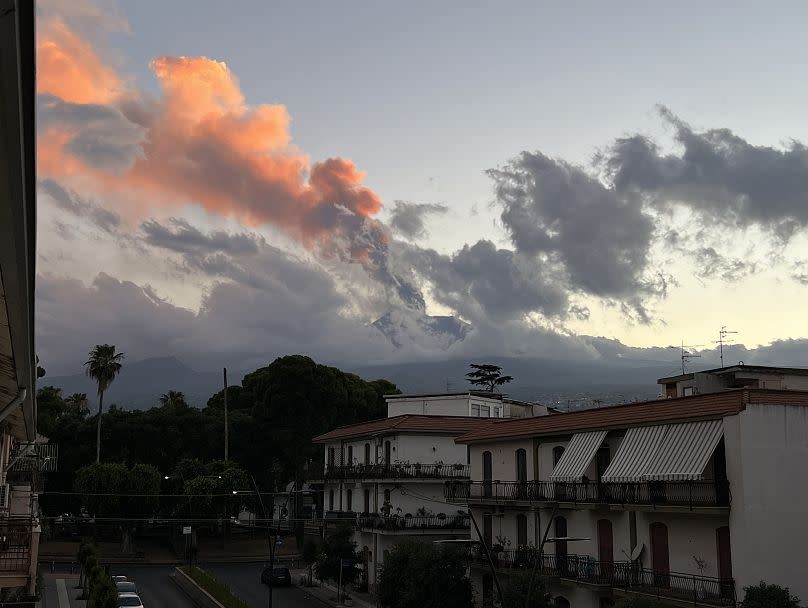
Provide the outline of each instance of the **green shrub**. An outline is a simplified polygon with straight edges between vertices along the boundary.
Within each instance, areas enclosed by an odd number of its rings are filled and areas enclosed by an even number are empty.
[[[762,580],[757,586],[749,586],[744,588],[744,598],[740,605],[741,608],[799,608],[799,597],[792,596],[788,587],[784,588],[774,584],[768,584]]]

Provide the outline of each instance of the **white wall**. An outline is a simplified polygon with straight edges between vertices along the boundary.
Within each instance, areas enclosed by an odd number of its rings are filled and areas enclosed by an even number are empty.
[[[435,396],[406,399],[397,398],[388,400],[388,417],[392,417],[405,414],[431,415],[469,416],[469,396]]]
[[[503,481],[515,481],[517,476],[516,469],[516,457],[515,453],[517,449],[526,449],[527,475],[528,480],[534,479],[533,456],[533,444],[532,439],[520,439],[522,440],[500,441],[488,444],[469,444],[470,454],[470,478],[474,481],[481,481],[483,477],[483,454],[486,450],[492,453],[492,479]]]
[[[435,435],[417,435],[403,434],[398,437],[396,456],[394,460],[398,459],[402,462],[429,464],[439,462],[446,464],[466,464],[467,460],[466,445],[455,444],[454,437]]]
[[[737,416],[725,418],[725,440],[727,448],[727,469],[731,485],[732,503],[730,514],[730,529],[733,569],[738,591],[744,586],[757,583],[761,580],[790,587],[792,592],[804,599],[808,597],[808,579],[805,575],[805,548],[808,544],[808,528],[805,524],[808,507],[808,407],[792,405],[750,405]]]

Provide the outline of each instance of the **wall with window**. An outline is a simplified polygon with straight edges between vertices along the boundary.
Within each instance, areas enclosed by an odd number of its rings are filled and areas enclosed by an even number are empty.
[[[470,466],[471,480],[478,481],[483,480],[483,452],[491,452],[492,479],[503,481],[517,481],[517,460],[516,451],[520,449],[525,450],[526,458],[527,480],[534,480],[533,446],[533,441],[529,439],[525,439],[483,444],[469,444]]]
[[[469,398],[467,394],[458,396],[436,396],[430,397],[398,398],[388,399],[388,417],[392,417],[405,414],[431,415],[469,416]]]

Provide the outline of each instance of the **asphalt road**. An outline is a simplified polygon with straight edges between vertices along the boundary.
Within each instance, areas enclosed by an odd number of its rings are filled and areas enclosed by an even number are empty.
[[[231,590],[254,608],[264,608],[268,606],[268,587],[260,582],[260,574],[264,566],[258,562],[254,564],[205,564],[201,566],[231,588]],[[273,608],[322,608],[325,604],[302,589],[295,587],[273,588]]]
[[[139,595],[147,608],[194,608],[194,605],[183,591],[169,578],[169,574],[174,570],[174,566],[144,565],[112,565],[109,572],[113,575],[124,575],[137,586]]]

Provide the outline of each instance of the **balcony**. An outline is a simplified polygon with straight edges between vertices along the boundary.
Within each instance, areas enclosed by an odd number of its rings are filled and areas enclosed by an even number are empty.
[[[457,464],[417,464],[368,464],[338,465],[328,466],[325,471],[324,480],[354,480],[411,479],[469,479],[469,465]]]
[[[534,569],[538,574],[586,584],[610,587],[616,590],[652,595],[658,598],[683,601],[697,605],[720,606],[736,606],[734,580],[671,572],[656,572],[642,568],[638,564],[629,562],[600,562],[589,556],[573,555],[564,556],[541,554],[533,547],[509,551],[502,551],[491,555],[496,569]],[[478,545],[471,552],[471,559],[482,567],[488,566],[486,555]]]
[[[359,516],[355,522],[358,528],[395,532],[411,532],[421,530],[468,530],[470,526],[470,520],[468,515],[450,515],[398,517],[399,516],[386,517],[375,515]]]
[[[31,556],[30,552],[34,525],[30,518],[1,518],[0,523],[0,577],[17,576],[26,576],[29,570]]]
[[[656,481],[629,483],[560,483],[539,481],[521,482],[461,482],[446,482],[444,489],[444,495],[448,502],[467,504],[552,503],[631,505],[686,507],[690,509],[710,507],[729,507],[731,498],[728,481],[674,481],[664,482]]]

